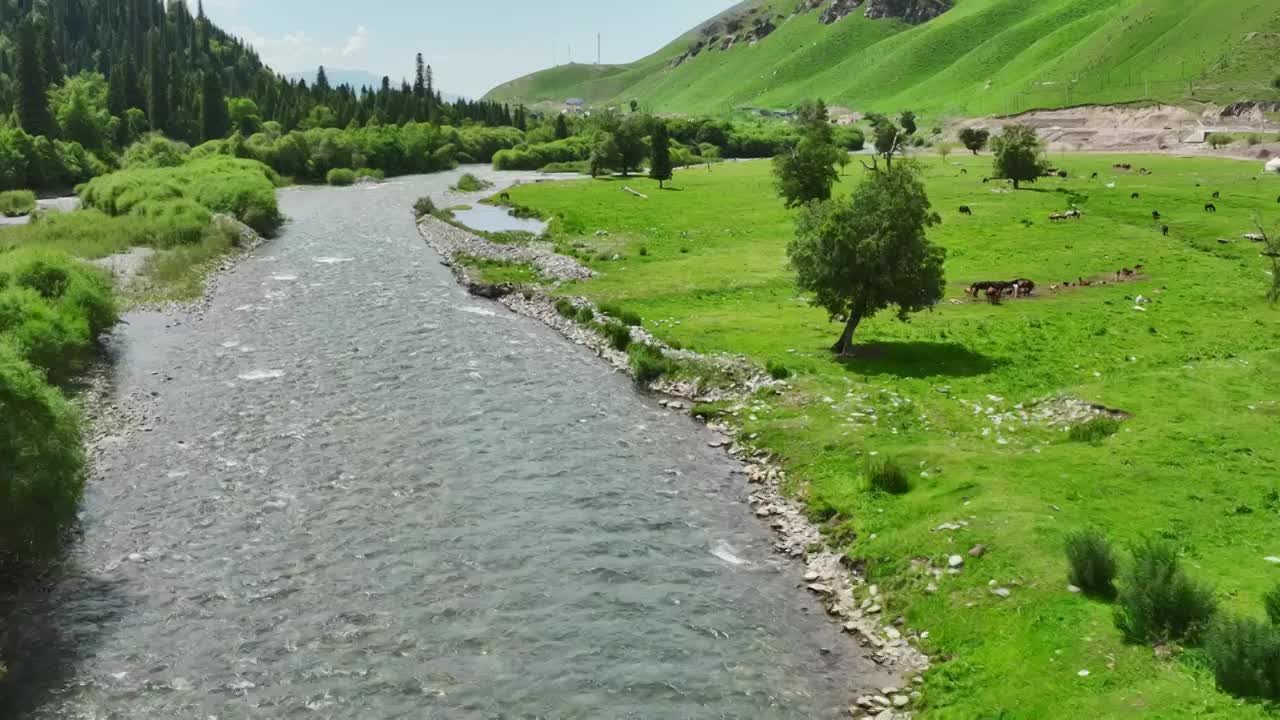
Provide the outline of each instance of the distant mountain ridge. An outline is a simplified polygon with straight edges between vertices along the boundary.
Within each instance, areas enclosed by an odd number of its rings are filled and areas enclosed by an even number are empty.
[[[349,85],[358,91],[362,87],[376,88],[380,87],[383,76],[364,70],[352,69],[330,68],[326,66],[325,71],[330,85],[334,87],[345,84]],[[308,86],[313,85],[318,73],[318,68],[315,70],[286,73],[285,77],[292,81],[305,80]],[[445,102],[452,103],[463,96],[446,92],[442,92],[442,97]],[[392,77],[392,82],[397,86],[401,83],[401,78]]]
[[[1272,0],[914,0],[747,0],[707,21],[645,58],[623,65],[566,65],[534,73],[493,88],[484,98],[501,102],[556,103],[575,97],[591,104],[624,104],[633,99],[655,112],[724,114],[745,107],[789,108],[804,98],[821,97],[833,105],[891,113],[907,108],[941,115],[974,116],[1095,103],[1264,100],[1280,98],[1272,84],[1280,70],[1280,4]]]

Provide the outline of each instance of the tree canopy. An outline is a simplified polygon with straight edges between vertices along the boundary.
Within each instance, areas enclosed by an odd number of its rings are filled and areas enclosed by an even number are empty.
[[[962,144],[976,156],[987,144],[990,136],[989,130],[981,128],[963,128],[959,134],[959,138]]]
[[[1034,130],[1024,125],[1013,124],[1005,127],[1001,135],[993,140],[994,170],[997,177],[1013,181],[1014,188],[1018,189],[1021,182],[1035,182],[1044,173],[1043,147]]]
[[[670,153],[670,140],[665,121],[659,119],[655,121],[650,141],[650,178],[657,180],[661,190],[665,181],[670,180],[673,175]]]
[[[797,110],[797,125],[800,133],[799,140],[774,158],[773,162],[776,189],[788,208],[795,207],[811,202],[828,200],[831,196],[831,188],[838,176],[835,166],[840,159],[842,152],[836,145],[826,105],[820,100],[802,104]]]
[[[900,318],[931,307],[943,298],[945,250],[927,241],[926,230],[942,221],[932,209],[914,162],[906,161],[867,174],[847,200],[818,202],[807,205],[797,220],[796,236],[788,245],[787,254],[801,290],[814,294],[811,303],[825,309],[832,319],[843,319],[846,325],[832,351],[845,354],[851,351],[854,334],[861,321],[896,304]]]

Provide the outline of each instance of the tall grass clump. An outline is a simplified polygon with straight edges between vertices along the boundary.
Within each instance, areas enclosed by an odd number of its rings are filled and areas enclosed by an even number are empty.
[[[47,555],[54,549],[62,533],[74,520],[83,485],[84,460],[76,411],[60,392],[46,383],[42,373],[26,361],[19,350],[9,341],[0,336],[0,456],[5,459],[0,475],[0,557],[0,565],[34,559]]]
[[[911,490],[909,478],[903,468],[892,458],[869,460],[866,471],[869,485],[872,490],[893,495],[903,495]]]
[[[1206,140],[1213,148],[1218,149],[1225,147],[1233,143],[1235,139],[1234,137],[1226,133],[1215,132],[1210,134]]]
[[[1214,671],[1216,683],[1220,689],[1238,697],[1269,700],[1280,700],[1280,630],[1274,625],[1251,618],[1233,617],[1219,617],[1211,626],[1205,637],[1205,652]]]
[[[413,210],[415,218],[420,220],[425,217],[436,213],[437,207],[432,199],[428,196],[424,196],[415,201]]]
[[[356,172],[348,168],[335,168],[328,171],[326,178],[326,184],[334,186],[349,186],[354,184],[357,178]]]
[[[791,376],[791,371],[783,364],[775,360],[771,359],[766,362],[766,370],[772,379],[779,380],[785,380]]]
[[[628,349],[629,362],[637,381],[641,383],[650,383],[662,377],[675,374],[679,368],[678,363],[664,354],[660,348],[646,343],[632,343]]]
[[[1115,623],[1128,641],[1133,643],[1175,641],[1193,644],[1198,642],[1218,609],[1213,588],[1190,579],[1181,568],[1176,548],[1167,543],[1149,540],[1134,548],[1132,565],[1120,586],[1115,613]]]
[[[357,179],[357,180],[366,178],[381,181],[385,179],[385,173],[383,170],[372,168],[359,168],[354,171]]]
[[[1270,622],[1275,626],[1280,627],[1280,584],[1265,593],[1263,597],[1263,602],[1266,613]]]
[[[256,161],[214,156],[175,167],[131,169],[96,178],[82,186],[79,193],[85,208],[97,210],[111,216],[122,216],[149,212],[154,213],[155,204],[184,199],[198,204],[210,212],[232,215],[263,235],[272,235],[283,219],[278,210],[275,191],[281,178],[270,168]]]
[[[617,322],[608,322],[600,325],[600,330],[614,349],[625,352],[631,343],[632,339],[631,333],[629,327]]]
[[[36,197],[33,192],[25,190],[13,190],[15,191],[0,192],[0,214],[9,217],[20,217],[30,214],[36,207]]]
[[[109,284],[102,274],[61,253],[37,249],[25,249],[0,255],[0,274],[5,280],[0,290],[0,340],[6,340],[28,362],[46,373],[54,381],[66,380],[79,368],[92,349],[96,338],[118,320],[118,308]]]
[[[1120,421],[1112,417],[1096,417],[1088,421],[1072,427],[1069,432],[1068,438],[1074,442],[1083,442],[1093,444],[1097,444],[1106,438],[1117,433],[1120,428]]]
[[[462,175],[452,189],[459,192],[469,193],[482,191],[487,189],[493,187],[493,183],[481,179],[471,173],[467,173]]]
[[[1099,530],[1083,530],[1069,535],[1066,540],[1065,549],[1070,568],[1069,575],[1069,582],[1087,594],[1097,597],[1108,599],[1114,598],[1116,593],[1114,582],[1118,567],[1117,559],[1109,541]]]

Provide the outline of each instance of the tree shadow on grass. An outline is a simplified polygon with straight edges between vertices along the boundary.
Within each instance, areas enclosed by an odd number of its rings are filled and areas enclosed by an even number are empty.
[[[915,341],[911,342],[877,342],[855,345],[851,354],[841,356],[832,354],[832,360],[852,372],[867,375],[887,375],[905,378],[952,377],[970,377],[988,374],[1000,366],[1001,362],[956,343]]]

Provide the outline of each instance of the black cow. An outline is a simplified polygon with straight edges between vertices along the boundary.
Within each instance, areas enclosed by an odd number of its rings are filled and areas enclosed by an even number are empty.
[[[1153,211],[1152,214],[1153,220],[1158,221],[1160,220],[1161,216],[1162,215],[1158,212],[1160,211]]]
[[[1096,171],[1092,173],[1091,178],[1096,180],[1098,178],[1098,174]]]
[[[967,215],[972,216],[972,210],[967,206],[961,206],[959,209],[959,213],[963,215]]]
[[[510,196],[508,192],[504,192],[499,195],[499,200],[503,202],[510,202]]]
[[[1215,199],[1220,199],[1220,193],[1219,191],[1215,191],[1214,193],[1213,191],[1212,198]]]
[[[1170,229],[1168,225],[1163,225],[1162,227],[1162,231],[1163,235],[1167,237],[1169,235],[1169,231]]]
[[[1216,213],[1216,206],[1212,203],[1207,203],[1204,207],[1204,212]]]
[[[967,169],[963,168],[961,168],[960,173],[962,175],[967,175],[968,173]]]
[[[1135,200],[1140,198],[1140,194],[1136,192],[1135,192],[1131,194],[1131,199]]]
[[[982,181],[985,184],[989,182],[990,180],[990,178],[988,177],[984,177]]]

